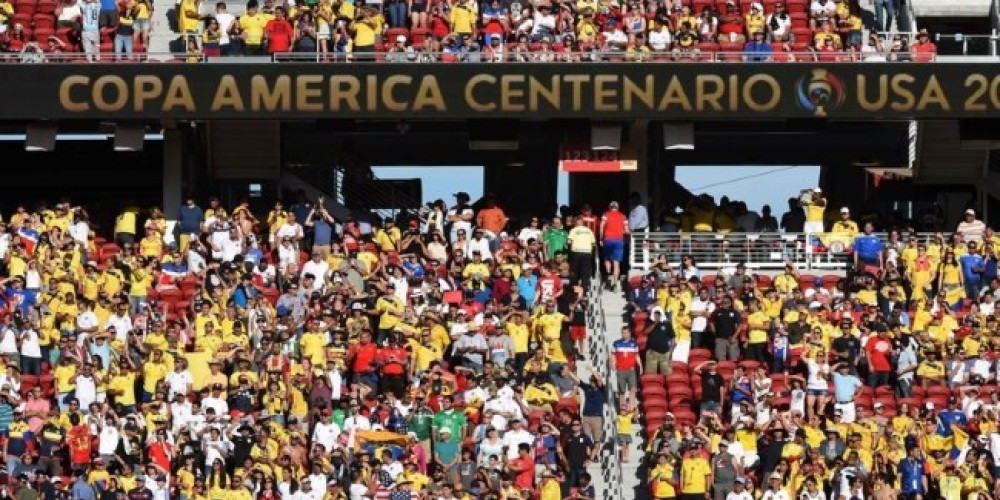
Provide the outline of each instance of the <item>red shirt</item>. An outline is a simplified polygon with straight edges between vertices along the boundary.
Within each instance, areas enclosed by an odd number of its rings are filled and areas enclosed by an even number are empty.
[[[876,337],[872,339],[867,343],[866,350],[868,354],[868,358],[875,370],[876,371],[891,371],[892,368],[889,359],[892,349],[892,343],[886,339],[881,339]]]
[[[78,425],[71,428],[68,433],[68,442],[71,452],[72,464],[81,464],[90,463],[91,459],[91,436],[88,426],[84,425]]]
[[[511,468],[517,471],[513,481],[515,488],[522,490],[532,489],[534,476],[534,460],[529,457],[519,457],[508,461]]]
[[[370,343],[365,345],[358,344],[354,350],[355,355],[354,356],[352,366],[352,370],[356,373],[361,373],[370,372],[373,370],[372,363],[375,360],[379,350],[375,344]]]
[[[562,281],[558,276],[548,275],[539,279],[536,285],[536,290],[542,303],[552,300],[562,291]]]
[[[401,347],[394,347],[390,346],[379,350],[379,360],[382,364],[382,374],[387,375],[402,375],[405,371],[405,363],[409,356],[409,352],[405,349]]]
[[[609,240],[623,240],[627,223],[627,218],[623,213],[617,210],[610,210],[602,216],[603,226],[603,230],[602,239],[606,241]]]
[[[290,23],[286,20],[271,19],[267,24],[265,28],[265,35],[267,39],[268,53],[272,53],[288,52],[291,48],[294,31]]]

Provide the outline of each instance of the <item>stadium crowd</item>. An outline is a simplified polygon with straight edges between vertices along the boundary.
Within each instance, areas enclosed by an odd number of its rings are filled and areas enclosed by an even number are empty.
[[[904,34],[879,35],[891,29],[891,19],[881,22],[883,27],[864,26],[859,0],[756,0],[678,0],[667,2],[600,0],[522,2],[502,0],[391,0],[380,2],[341,0],[312,0],[301,2],[249,1],[240,15],[231,14],[225,2],[218,2],[207,16],[199,0],[180,0],[175,10],[177,27],[193,62],[212,55],[273,55],[296,61],[304,54],[324,54],[324,60],[374,60],[394,62],[467,61],[471,62],[642,61],[688,59],[766,61],[814,60],[823,61],[929,61],[937,50],[926,30],[912,38]],[[58,54],[84,52],[91,61],[101,52],[129,55],[147,50],[153,6],[150,0],[0,0],[0,49],[22,55],[25,61],[59,60]]]
[[[372,224],[333,218],[319,202],[276,203],[269,213],[254,214],[245,202],[229,208],[212,198],[204,208],[189,198],[175,215],[128,206],[117,217],[112,232],[97,236],[85,210],[65,199],[54,205],[21,206],[0,225],[2,292],[0,296],[0,445],[5,466],[0,472],[0,496],[22,499],[290,499],[294,500],[439,499],[596,499],[587,469],[602,445],[602,412],[607,401],[604,382],[580,353],[586,336],[584,291],[592,275],[596,234],[603,235],[620,261],[626,221],[616,208],[600,219],[586,209],[578,216],[534,217],[515,227],[491,195],[473,207],[467,193],[456,193],[453,206],[438,200],[418,213]]]
[[[844,234],[850,270],[844,275],[812,276],[789,264],[777,276],[754,275],[743,262],[719,274],[702,272],[688,255],[677,265],[660,258],[649,273],[631,278],[628,289],[629,320],[613,350],[620,405],[619,442],[630,441],[628,415],[642,414],[648,465],[647,485],[654,498],[779,499],[994,499],[1000,491],[1000,413],[997,299],[998,236],[969,208],[959,222],[942,233],[940,212],[932,207],[914,221],[889,224],[872,213],[858,224],[849,207],[835,208],[819,189],[806,189],[794,200],[779,225],[788,230]],[[725,200],[717,206],[705,196],[696,198],[681,215],[666,210],[664,223],[700,231],[718,231],[740,219],[746,205]],[[767,213],[754,222],[756,230],[778,231],[779,220]],[[873,233],[876,224],[891,231],[888,237]]]

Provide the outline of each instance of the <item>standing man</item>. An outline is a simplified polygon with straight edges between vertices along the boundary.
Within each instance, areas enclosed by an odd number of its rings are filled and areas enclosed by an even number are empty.
[[[600,223],[600,244],[603,250],[604,266],[609,279],[607,286],[609,290],[614,290],[619,284],[621,269],[621,263],[624,257],[624,242],[629,234],[628,220],[619,210],[619,204],[613,200],[609,205],[609,210],[602,215]]]
[[[982,241],[984,233],[987,227],[983,221],[976,219],[976,211],[970,208],[965,211],[964,217],[963,221],[959,223],[956,229],[957,234],[961,234],[964,242],[977,242]]]
[[[729,494],[734,491],[738,476],[742,476],[742,469],[735,457],[728,452],[729,443],[723,439],[718,445],[718,452],[712,459],[712,475],[714,480],[712,489],[714,500],[726,500]]]
[[[642,233],[649,230],[650,223],[647,208],[643,205],[641,195],[637,192],[632,192],[629,198],[629,204],[631,208],[628,217],[628,226],[633,233]],[[630,254],[631,241],[625,240],[625,255]]]
[[[628,326],[623,326],[621,332],[621,338],[613,343],[612,349],[614,358],[619,397],[624,393],[626,397],[624,401],[620,399],[617,404],[621,405],[627,402],[631,403],[635,402],[635,392],[637,388],[637,379],[636,368],[641,375],[642,369],[642,363],[639,357],[639,347],[637,341],[632,336]]]
[[[962,272],[966,298],[970,299],[974,302],[978,302],[979,294],[983,286],[982,278],[986,263],[979,250],[979,245],[973,241],[967,242],[967,253],[959,258],[959,262]]]
[[[928,491],[927,467],[919,446],[912,446],[909,450],[908,456],[899,463],[899,481],[903,498],[912,499],[923,499]]]
[[[811,190],[807,189],[801,191],[800,198],[802,206],[805,208],[805,222],[803,227],[804,233],[818,235],[824,232],[824,215],[827,204],[827,200],[823,196],[821,188],[817,187]],[[804,196],[810,194],[808,198]]]
[[[713,311],[711,324],[715,339],[715,358],[720,361],[737,361],[740,354],[740,346],[738,342],[738,329],[742,319],[741,314],[735,310],[732,297],[724,296],[721,301],[721,307]]]
[[[702,500],[707,498],[709,485],[714,484],[712,466],[704,456],[700,441],[696,438],[691,445],[691,450],[685,454],[681,464],[680,485],[681,491],[680,500]]]
[[[855,238],[853,245],[854,253],[854,261],[855,269],[859,272],[870,272],[874,274],[882,268],[883,256],[883,244],[880,238],[873,234],[874,226],[871,222],[865,222],[863,229],[863,233]]]
[[[568,232],[568,243],[571,271],[574,278],[586,291],[589,287],[593,274],[594,261],[593,254],[596,244],[596,238],[593,232],[587,225],[584,217],[578,217],[574,227]]]

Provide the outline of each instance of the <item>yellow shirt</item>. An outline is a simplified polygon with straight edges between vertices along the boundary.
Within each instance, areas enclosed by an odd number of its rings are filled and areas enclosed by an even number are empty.
[[[702,494],[707,492],[708,487],[707,480],[712,471],[710,464],[704,458],[698,457],[690,457],[683,460],[681,468],[681,494]]]
[[[805,208],[806,216],[806,220],[809,222],[823,222],[826,205],[825,200],[823,205],[820,205],[810,200],[811,201],[804,201],[803,204]]]
[[[115,233],[132,234],[133,236],[136,232],[136,212],[130,211],[124,211],[117,217],[114,229]]]
[[[559,482],[550,478],[541,488],[539,500],[561,500],[562,498],[561,487]]]
[[[109,390],[122,391],[114,396],[116,402],[124,406],[132,406],[136,404],[134,387],[135,377],[135,373],[129,373],[125,374],[120,374],[112,378],[109,384]]]
[[[587,226],[576,226],[569,231],[568,235],[569,247],[572,252],[589,253],[593,250],[596,240],[596,239],[592,231]]]
[[[672,465],[668,464],[658,464],[649,475],[652,482],[653,494],[658,498],[672,498],[676,496],[676,490],[674,486],[674,469]]]
[[[239,26],[244,32],[246,37],[245,42],[249,45],[261,45],[263,40],[264,30],[268,21],[267,17],[258,11],[256,15],[252,16],[248,14],[245,14],[239,18]]]
[[[506,329],[514,345],[514,353],[527,353],[529,348],[529,341],[530,339],[528,327],[524,324],[507,323]]]
[[[469,34],[473,33],[477,16],[472,5],[468,3],[464,4],[457,4],[452,7],[450,15],[450,21],[453,27],[453,32],[461,34]]]
[[[767,330],[769,326],[769,317],[762,311],[758,311],[748,316],[749,336],[749,343],[755,344],[767,342],[768,338]]]
[[[376,28],[368,22],[363,20],[353,22],[352,25],[354,32],[354,47],[367,47],[375,45],[376,35]]]
[[[73,391],[75,388],[74,380],[77,373],[76,365],[71,363],[67,365],[59,364],[54,370],[53,375],[56,381],[56,388],[59,393],[65,393]]]
[[[164,378],[168,371],[167,365],[164,363],[156,363],[149,360],[143,364],[143,374],[144,378],[143,385],[143,390],[148,393],[151,394],[155,393],[157,383]]]

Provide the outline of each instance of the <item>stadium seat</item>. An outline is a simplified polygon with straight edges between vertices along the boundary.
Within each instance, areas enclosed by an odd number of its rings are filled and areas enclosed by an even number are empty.
[[[656,385],[663,386],[665,379],[664,375],[656,374],[649,374],[647,373],[640,376],[640,385],[644,387],[648,385]]]
[[[37,12],[44,14],[54,14],[55,11],[58,5],[58,2],[54,0],[40,0],[37,6]]]
[[[33,15],[33,19],[34,27],[36,31],[40,29],[45,28],[52,30],[54,33],[55,27],[55,17],[50,14],[46,14],[41,13]]]

